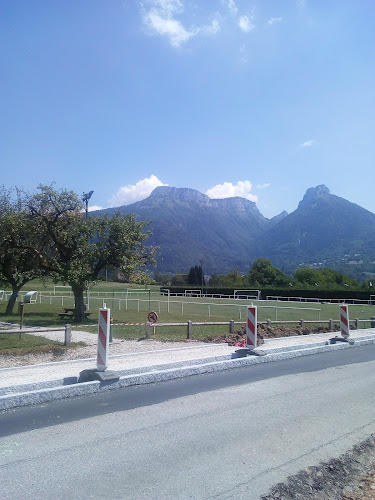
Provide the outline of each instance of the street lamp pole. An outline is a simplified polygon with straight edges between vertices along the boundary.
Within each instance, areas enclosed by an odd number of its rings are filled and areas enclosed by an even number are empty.
[[[85,204],[85,217],[87,220],[88,216],[88,201],[91,197],[94,192],[95,191],[90,191],[87,193],[83,193],[82,198],[82,199]],[[86,306],[86,310],[89,310],[90,297],[89,296],[89,286],[87,289]]]
[[[86,218],[88,217],[88,201],[91,197],[94,192],[95,191],[91,191],[87,193],[83,193],[82,198],[82,199],[85,204],[85,208]]]

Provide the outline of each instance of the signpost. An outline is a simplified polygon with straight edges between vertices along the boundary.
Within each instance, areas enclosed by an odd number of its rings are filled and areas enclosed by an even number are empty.
[[[158,317],[157,313],[152,311],[148,315],[148,322],[152,324],[156,322],[158,318]]]
[[[158,317],[157,313],[152,311],[148,313],[148,321],[146,324],[146,338],[149,339],[151,338],[151,325],[155,323],[157,321]]]

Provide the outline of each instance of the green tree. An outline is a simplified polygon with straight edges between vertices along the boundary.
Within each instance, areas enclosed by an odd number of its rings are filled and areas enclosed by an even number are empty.
[[[233,287],[240,287],[247,286],[248,284],[248,276],[242,276],[238,270],[234,269],[230,271],[225,275],[224,276],[224,286]]]
[[[6,190],[3,185],[0,189],[0,281],[10,285],[12,289],[12,293],[9,298],[6,309],[6,314],[11,316],[19,293],[23,286],[34,279],[42,277],[43,273],[39,267],[39,262],[34,253],[28,249],[17,248],[26,241],[31,241],[35,239],[35,233],[33,224],[27,217],[25,213],[21,212],[22,208],[21,194],[16,189],[16,194],[11,190]]]
[[[107,266],[113,266],[120,269],[126,276],[141,269],[145,264],[153,262],[153,250],[145,246],[144,242],[148,237],[148,233],[144,233],[147,222],[136,222],[134,213],[124,216],[117,214],[110,217],[91,217],[85,218],[82,212],[83,206],[79,196],[71,191],[63,190],[57,191],[53,187],[40,185],[38,193],[30,196],[27,202],[27,210],[29,218],[33,223],[38,236],[35,243],[31,243],[21,246],[30,250],[38,257],[40,268],[58,280],[71,286],[74,294],[75,304],[75,320],[81,323],[84,319],[84,291],[97,280],[100,272]]]
[[[288,284],[290,280],[282,271],[278,269],[273,266],[271,261],[267,259],[263,258],[258,258],[253,264],[249,271],[249,279],[252,286],[284,286]]]
[[[249,280],[248,276],[242,276],[237,269],[233,269],[224,275],[213,274],[210,279],[210,286],[217,287],[236,287],[240,288],[248,286],[248,282]]]
[[[176,273],[172,276],[171,280],[171,284],[177,286],[182,285],[186,285],[186,276],[180,273]]]
[[[203,271],[201,266],[193,266],[195,267],[191,267],[188,276],[187,280],[187,284],[192,285],[197,285],[201,286],[202,284],[204,285],[205,283],[203,275]]]
[[[304,284],[304,285],[315,286],[321,282],[320,278],[321,278],[320,274],[319,274],[318,270],[307,267],[297,269],[294,275],[294,279],[298,282]]]
[[[329,268],[320,269],[318,270],[307,267],[297,269],[294,275],[295,280],[305,286],[311,286],[313,287],[318,285],[321,288],[332,289],[345,288],[345,287],[353,289],[358,288],[358,282],[352,278],[342,273]]]
[[[221,287],[225,286],[225,277],[224,275],[216,274],[212,274],[210,280],[209,285],[212,287]]]
[[[170,284],[170,278],[169,274],[163,274],[157,271],[155,271],[154,274],[154,279],[155,283],[164,286]]]

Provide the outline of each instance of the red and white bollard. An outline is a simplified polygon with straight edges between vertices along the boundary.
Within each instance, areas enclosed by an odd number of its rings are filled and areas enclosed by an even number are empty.
[[[247,313],[246,336],[246,346],[249,350],[253,350],[257,345],[257,306],[249,306],[247,309]]]
[[[349,317],[348,306],[346,305],[340,305],[340,324],[341,334],[344,339],[346,339],[350,336]]]
[[[97,365],[98,371],[105,371],[107,367],[108,363],[109,340],[110,332],[110,309],[105,307],[99,309],[99,315],[98,338]]]

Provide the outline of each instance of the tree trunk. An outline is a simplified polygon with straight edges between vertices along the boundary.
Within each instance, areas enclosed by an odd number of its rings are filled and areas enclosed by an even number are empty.
[[[72,289],[74,294],[75,304],[74,318],[76,322],[80,322],[80,323],[84,322],[85,318],[84,311],[85,313],[84,294],[84,288],[79,286],[73,286],[72,284]]]
[[[12,288],[12,293],[10,297],[7,305],[5,314],[8,315],[12,315],[13,313],[14,306],[16,302],[18,295],[20,288],[21,290],[22,285],[14,285],[13,283]]]

